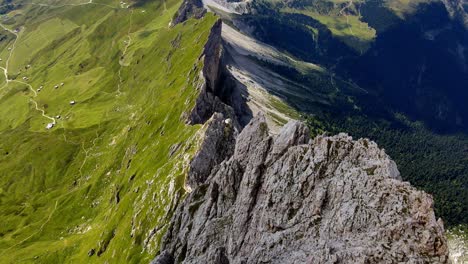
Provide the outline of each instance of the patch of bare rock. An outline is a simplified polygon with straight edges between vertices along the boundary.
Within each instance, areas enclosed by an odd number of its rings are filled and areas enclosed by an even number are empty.
[[[432,197],[402,181],[396,165],[384,151],[373,142],[366,139],[354,140],[346,134],[310,138],[308,129],[302,122],[292,121],[285,125],[277,136],[271,136],[264,115],[257,116],[238,134],[230,122],[225,122],[222,114],[215,114],[208,122],[206,141],[194,160],[187,180],[193,190],[176,209],[162,244],[160,254],[153,260],[153,264],[186,263],[370,263],[448,263],[448,250],[443,225],[434,215]]]

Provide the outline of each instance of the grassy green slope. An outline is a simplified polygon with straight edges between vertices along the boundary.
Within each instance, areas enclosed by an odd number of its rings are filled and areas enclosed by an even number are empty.
[[[3,263],[33,262],[38,263],[115,263],[148,261],[157,251],[158,242],[165,230],[164,224],[175,199],[183,194],[183,184],[187,161],[196,147],[198,126],[187,126],[180,116],[193,106],[197,92],[194,88],[201,64],[199,57],[215,18],[212,14],[199,21],[190,21],[169,30],[168,25],[178,5],[178,1],[152,1],[134,8],[122,8],[118,1],[94,1],[88,5],[78,1],[43,1],[45,5],[26,5],[3,16],[1,22],[9,30],[20,28],[17,39],[11,32],[2,31],[0,66],[5,67],[10,53],[7,48],[12,47],[8,68],[9,83],[2,74],[0,89],[0,223],[0,258]],[[56,121],[55,127],[47,131],[46,124]],[[94,256],[88,257],[89,251],[94,251]]]

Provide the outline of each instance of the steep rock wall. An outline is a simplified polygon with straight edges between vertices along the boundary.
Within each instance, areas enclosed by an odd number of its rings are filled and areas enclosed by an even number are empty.
[[[188,180],[196,183],[195,188],[177,208],[163,243],[161,253],[152,263],[364,263],[448,263],[448,251],[442,222],[435,219],[431,196],[402,182],[396,165],[375,143],[366,139],[354,140],[345,134],[330,137],[320,136],[312,140],[305,125],[296,121],[288,123],[277,137],[270,136],[264,117],[260,115],[253,119],[238,136],[232,155],[217,165],[213,164],[209,175]],[[226,143],[227,150],[233,147]]]

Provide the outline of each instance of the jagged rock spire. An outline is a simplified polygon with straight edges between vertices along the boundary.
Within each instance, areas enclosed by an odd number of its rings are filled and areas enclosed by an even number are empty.
[[[219,164],[212,167],[211,171],[177,208],[163,242],[161,253],[153,263],[367,263],[448,263],[448,251],[442,223],[435,218],[431,196],[401,181],[396,165],[375,143],[366,139],[354,140],[344,133],[333,137],[319,136],[311,141],[306,125],[296,121],[289,122],[276,137],[270,136],[264,116],[258,116],[253,119],[237,137],[234,153]]]

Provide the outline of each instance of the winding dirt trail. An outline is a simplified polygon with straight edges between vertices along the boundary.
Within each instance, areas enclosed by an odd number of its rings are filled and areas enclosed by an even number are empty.
[[[5,67],[0,67],[5,78],[5,85],[0,89],[5,87],[10,83],[16,83],[26,85],[32,93],[32,95],[29,99],[34,104],[35,110],[41,112],[42,117],[49,119],[54,126],[57,123],[55,118],[47,115],[44,109],[40,108],[38,103],[35,99],[38,95],[37,91],[33,88],[31,84],[19,80],[9,79],[8,74],[11,58],[15,50],[16,45],[20,37],[21,32],[24,32],[26,28],[24,26],[19,33],[6,27],[0,23],[0,27],[4,30],[14,35],[15,37],[13,44],[9,48],[8,57],[5,63]],[[18,242],[0,252],[0,256],[2,256],[13,248],[21,245],[43,231],[44,227],[50,222],[59,205],[59,200],[57,199],[53,208],[50,213],[46,216],[45,220],[35,232]],[[92,141],[92,145],[87,150],[85,147],[84,142],[81,143],[85,156],[79,170],[81,177],[82,175],[82,170],[86,163],[90,155],[91,150],[96,147],[97,142],[101,137],[96,130],[96,137]],[[68,6],[82,6],[92,4],[106,6],[115,9],[120,8],[105,4],[92,2],[94,0],[89,0],[88,2],[76,4],[65,4],[56,6],[38,3],[26,3],[32,5],[43,6],[52,8],[56,8]],[[128,39],[123,51],[123,57],[127,53],[128,47],[132,44],[131,31],[133,11],[131,9],[130,24],[127,34]],[[79,143],[68,142],[65,133],[63,133],[63,137],[66,143],[79,144]],[[123,81],[119,71],[119,93],[120,91],[120,85]],[[121,65],[122,69],[125,65]],[[75,191],[73,189],[70,193]],[[99,124],[100,129],[101,124]]]
[[[15,39],[11,47],[9,47],[9,54],[5,64],[5,67],[0,67],[3,71],[5,77],[6,85],[7,85],[11,82],[17,83],[25,85],[29,88],[33,95],[33,97],[29,99],[35,104],[35,109],[40,112],[42,116],[52,121],[52,124],[55,125],[56,121],[54,117],[48,116],[45,112],[45,110],[38,107],[38,104],[33,98],[37,97],[38,94],[30,84],[22,81],[17,80],[9,79],[8,75],[8,71],[11,58],[15,50],[16,44],[20,38],[20,34],[6,27],[2,24],[0,24],[0,28],[1,27],[6,31],[7,31],[15,36]],[[27,28],[23,27],[20,31],[24,31]]]
[[[55,118],[51,117],[47,115],[46,115],[44,110],[39,108],[38,105],[38,104],[35,100],[31,99],[30,99],[35,105],[35,109],[40,112],[41,112],[42,116],[50,120],[51,120],[54,125],[56,124],[56,122]]]
[[[17,42],[19,38],[19,34],[12,30],[6,27],[2,24],[0,24],[0,28],[1,26],[3,30],[7,31],[15,36],[15,39],[11,47],[9,47],[9,54],[5,64],[5,67],[0,67],[0,69],[2,69],[4,73],[6,83],[8,83],[11,81],[8,77],[8,71],[9,63],[11,58]]]

